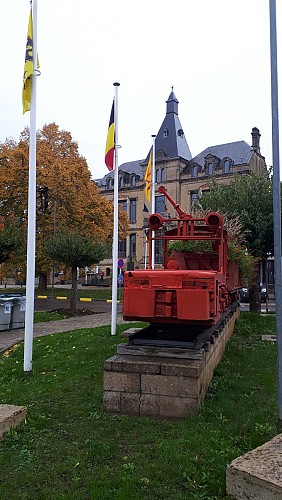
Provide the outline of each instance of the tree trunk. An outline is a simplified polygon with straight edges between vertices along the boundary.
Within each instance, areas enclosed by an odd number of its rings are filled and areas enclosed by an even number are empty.
[[[41,271],[39,274],[39,279],[38,290],[39,292],[43,292],[47,291],[47,273]]]
[[[76,310],[77,300],[77,267],[73,267],[72,270],[72,284],[70,302],[70,309],[73,314]]]
[[[249,291],[250,312],[261,312],[261,303],[260,282],[260,269],[259,262],[258,262],[254,269],[250,284]]]

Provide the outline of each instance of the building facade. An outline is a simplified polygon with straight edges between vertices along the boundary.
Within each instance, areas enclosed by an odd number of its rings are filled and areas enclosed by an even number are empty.
[[[252,141],[250,146],[244,140],[208,147],[193,158],[178,116],[178,101],[172,89],[166,104],[166,114],[155,140],[155,211],[168,218],[177,216],[173,207],[165,201],[164,196],[158,193],[158,186],[164,185],[168,193],[185,211],[189,213],[193,205],[203,191],[208,190],[210,180],[214,179],[219,183],[229,183],[236,174],[246,175],[252,172],[262,173],[266,166],[265,160],[260,151],[260,133],[258,128],[254,127],[251,132]],[[144,179],[149,157],[149,151],[147,157],[143,159],[125,163],[119,166],[119,207],[127,212],[130,225],[130,231],[126,239],[119,241],[119,258],[123,258],[125,263],[124,270],[131,270],[137,267],[143,268],[146,260],[146,238],[148,217],[151,212],[151,207],[145,196],[145,183]],[[101,195],[113,202],[114,173],[110,172],[101,179],[95,180]],[[110,257],[99,264],[106,277],[111,275],[112,262]],[[155,261],[156,267],[162,265],[162,253],[156,241],[156,252]]]

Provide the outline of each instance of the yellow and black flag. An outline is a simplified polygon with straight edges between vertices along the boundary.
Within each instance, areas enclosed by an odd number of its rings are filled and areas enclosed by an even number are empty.
[[[152,149],[151,149],[148,163],[145,175],[145,194],[148,201],[150,202],[151,198],[151,192],[152,174]]]
[[[25,58],[24,72],[23,81],[22,99],[23,107],[23,113],[30,110],[31,106],[32,83],[33,67],[33,27],[32,14],[32,10],[30,10],[30,14],[29,18],[27,38]]]
[[[110,172],[114,169],[114,160],[115,138],[115,134],[114,105],[114,101],[113,101],[110,118],[108,132],[106,144],[105,155],[105,162],[107,167]]]

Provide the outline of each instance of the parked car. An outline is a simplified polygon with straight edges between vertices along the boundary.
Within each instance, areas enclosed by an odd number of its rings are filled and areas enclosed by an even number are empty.
[[[241,302],[249,302],[249,289],[246,287],[244,287],[239,290],[239,297]],[[267,293],[266,289],[266,285],[262,283],[260,283],[261,302],[266,302]]]

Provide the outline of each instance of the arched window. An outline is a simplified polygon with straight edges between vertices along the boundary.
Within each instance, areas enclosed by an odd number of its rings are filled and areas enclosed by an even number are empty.
[[[161,179],[161,173],[159,169],[157,169],[156,172],[156,183],[159,183]]]
[[[224,163],[224,173],[226,173],[226,174],[230,172],[230,163],[227,159]]]
[[[131,187],[135,187],[136,185],[136,177],[134,174],[131,178]]]
[[[162,168],[161,171],[161,182],[167,181],[166,180],[166,173],[165,168]]]
[[[208,175],[212,175],[213,173],[213,165],[214,164],[210,163],[208,165]]]
[[[124,187],[124,178],[122,177],[120,177],[119,182],[119,186],[120,188]]]

